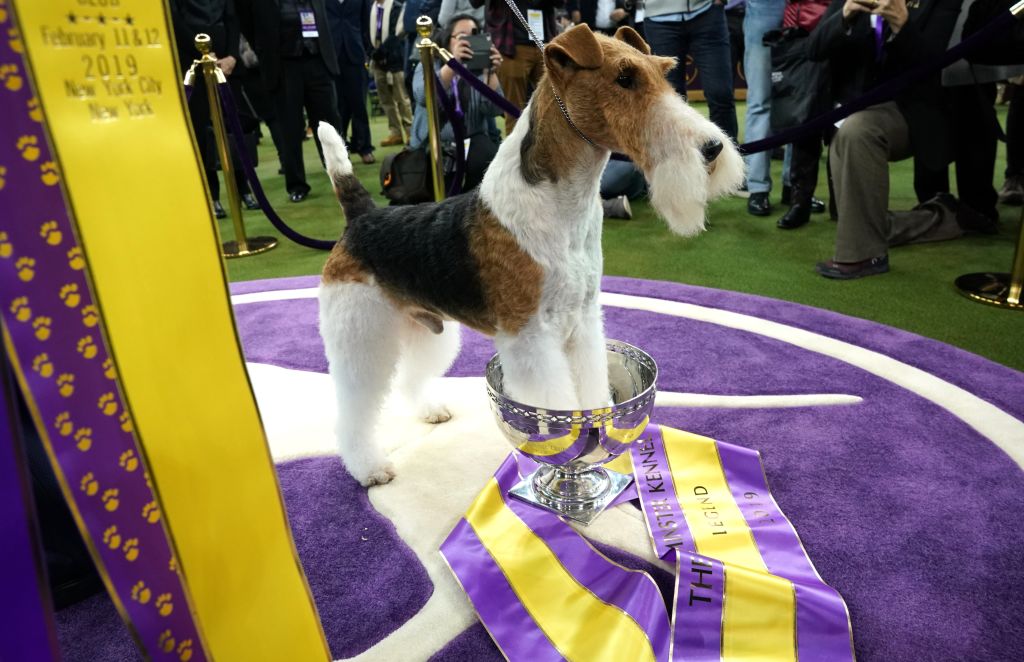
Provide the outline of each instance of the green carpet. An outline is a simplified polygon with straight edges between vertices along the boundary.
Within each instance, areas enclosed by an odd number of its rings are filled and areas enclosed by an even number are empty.
[[[890,252],[891,273],[849,282],[828,281],[813,272],[814,262],[831,257],[836,226],[824,215],[816,215],[808,226],[792,232],[776,229],[775,221],[785,210],[776,199],[781,181],[781,161],[773,162],[775,213],[767,218],[748,216],[743,198],[721,200],[709,207],[709,230],[693,240],[672,236],[645,201],[633,203],[633,221],[606,220],[604,238],[605,274],[671,281],[756,294],[819,307],[901,328],[963,348],[1019,370],[1024,370],[1024,314],[973,303],[960,295],[953,286],[954,278],[966,272],[1009,270],[1020,225],[1020,209],[1001,207],[1001,233],[993,236],[970,236],[956,241],[896,248]],[[288,203],[273,147],[267,139],[260,149],[259,175],[269,198],[283,219],[299,232],[326,240],[339,237],[345,221],[321,168],[312,141],[305,142],[307,175],[313,190],[309,198],[301,204]],[[227,261],[231,281],[314,274],[320,272],[326,253],[298,246],[280,236],[280,246],[265,254]],[[911,160],[893,165],[891,201],[892,209],[907,209],[915,204]],[[378,164],[365,166],[356,160],[355,172],[380,203],[379,161],[394,148],[377,149]],[[248,235],[279,235],[259,211],[244,214]],[[375,142],[387,134],[383,118],[373,118],[372,126]],[[998,183],[1002,182],[1005,155],[1001,146],[996,170]],[[230,219],[220,222],[223,237],[234,238]],[[822,163],[818,197],[827,196]],[[738,114],[742,121],[744,106],[739,103]]]

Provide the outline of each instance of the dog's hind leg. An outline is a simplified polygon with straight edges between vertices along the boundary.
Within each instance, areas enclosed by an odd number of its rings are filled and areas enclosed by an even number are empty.
[[[377,439],[376,429],[382,403],[387,395],[400,351],[401,315],[376,287],[367,284],[347,282],[322,284],[320,290],[320,329],[337,398],[337,441],[339,453],[350,474],[365,486],[388,483],[394,476],[394,471]]]
[[[458,322],[444,321],[441,333],[435,333],[418,322],[407,319],[403,334],[403,347],[396,377],[396,387],[412,406],[414,415],[428,423],[439,423],[449,420],[450,415],[441,398],[434,382],[446,372],[458,354],[460,346],[460,328]]]

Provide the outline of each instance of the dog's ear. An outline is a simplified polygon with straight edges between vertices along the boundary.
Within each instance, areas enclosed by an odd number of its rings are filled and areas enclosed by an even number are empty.
[[[614,35],[615,39],[622,41],[644,54],[651,55],[651,49],[645,40],[632,28],[628,26],[623,26],[618,29]]]
[[[586,24],[580,24],[564,32],[549,43],[544,50],[545,63],[548,71],[558,82],[564,83],[574,70],[581,69],[599,69],[603,63],[603,52],[596,37]]]

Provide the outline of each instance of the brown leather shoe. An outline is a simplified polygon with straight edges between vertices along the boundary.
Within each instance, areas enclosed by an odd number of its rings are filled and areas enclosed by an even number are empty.
[[[359,155],[363,164],[371,164],[375,163],[375,158],[372,152]]]
[[[380,145],[385,147],[404,144],[404,141],[401,135],[390,135],[390,136],[380,141]]]

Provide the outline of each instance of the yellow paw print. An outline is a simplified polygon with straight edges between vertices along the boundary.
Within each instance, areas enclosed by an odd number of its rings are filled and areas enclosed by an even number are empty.
[[[13,245],[10,243],[8,234],[6,232],[0,231],[0,258],[6,259],[11,257],[13,253]],[[2,190],[4,185],[4,176],[6,173],[6,168],[0,165],[0,190]]]
[[[118,404],[113,393],[108,392],[108,393],[102,395],[98,400],[97,406],[106,416],[111,416],[118,412]]]
[[[38,316],[33,320],[32,324],[35,336],[38,340],[43,341],[47,340],[51,334],[52,319],[45,316]]]
[[[26,161],[33,162],[37,160],[41,154],[40,148],[38,146],[38,137],[31,135],[23,135],[16,141],[16,148],[21,154]]]
[[[26,297],[18,297],[13,300],[9,308],[12,314],[14,314],[16,320],[20,322],[27,322],[32,316],[32,312],[29,306],[29,299]]]
[[[123,544],[122,550],[126,559],[130,562],[135,561],[138,557],[140,552],[139,549],[139,542],[137,538],[130,538]]]
[[[73,283],[69,283],[62,287],[59,292],[59,296],[66,306],[70,308],[74,308],[78,306],[81,301],[81,296],[78,291],[79,289],[77,284]]]
[[[57,379],[58,390],[61,396],[66,398],[71,396],[74,392],[74,384],[75,378],[73,374],[67,373],[62,373]]]
[[[17,260],[15,264],[18,276],[22,281],[27,282],[31,281],[35,274],[35,259],[28,257],[22,257]]]
[[[85,261],[80,247],[76,246],[67,251],[67,257],[69,261],[69,265],[73,270],[80,271],[85,267]]]
[[[158,646],[166,653],[170,653],[175,647],[175,640],[169,629],[161,633],[158,639]]]
[[[183,640],[178,646],[177,651],[180,662],[187,662],[193,657],[192,644],[192,640],[190,639]]]
[[[55,428],[61,436],[70,436],[74,428],[73,424],[70,419],[70,412],[62,412],[55,418],[54,425]]]
[[[58,224],[54,219],[43,223],[40,229],[40,235],[50,246],[56,246],[60,244],[63,238],[62,232],[58,228]]]
[[[3,82],[5,86],[9,91],[16,92],[22,88],[24,82],[22,76],[20,75],[18,66],[14,64],[5,64],[0,66],[0,82]]]
[[[151,591],[142,580],[132,586],[131,595],[132,600],[140,603],[141,604],[147,604],[151,598]]]
[[[130,434],[133,430],[133,424],[131,419],[127,411],[124,411],[119,417],[120,426],[123,431]]]
[[[38,123],[42,123],[43,119],[42,110],[37,97],[33,97],[27,102],[28,114],[30,119]]]
[[[119,458],[119,466],[129,473],[135,471],[139,465],[139,461],[135,454],[134,450],[129,449],[122,453]]]
[[[5,0],[0,0],[0,23],[6,22],[8,17],[8,13],[6,7],[4,6]]]
[[[99,491],[99,485],[95,478],[93,473],[89,472],[83,476],[80,482],[80,489],[88,496],[93,496]]]
[[[8,29],[8,45],[13,52],[20,53],[24,53],[23,43],[19,31],[15,26]]]
[[[154,604],[161,616],[169,616],[173,610],[173,604],[171,601],[171,593],[165,593],[158,596]]]
[[[48,378],[52,376],[54,371],[53,365],[47,353],[41,353],[34,358],[33,363],[33,370],[44,378]]]
[[[99,321],[98,308],[94,305],[88,305],[83,307],[81,311],[83,324],[87,327],[91,328],[96,326]]]
[[[169,561],[168,568],[171,572],[177,572],[178,565],[177,562],[176,557],[172,556]]]
[[[78,341],[77,346],[77,350],[85,359],[92,359],[98,354],[99,349],[92,337],[93,336],[85,336]]]
[[[101,496],[101,500],[103,503],[106,510],[110,512],[116,511],[119,505],[119,490],[116,488],[107,489]]]
[[[48,186],[53,186],[57,184],[59,180],[59,176],[57,172],[57,168],[55,162],[51,161],[46,161],[41,164],[40,169],[41,174],[40,177],[43,183]]]
[[[108,528],[104,532],[102,540],[111,550],[115,550],[119,548],[121,544],[121,538],[116,525]]]
[[[116,369],[113,362],[112,358],[107,358],[102,365],[104,372],[104,376],[113,381],[116,377]]]
[[[155,500],[147,503],[142,510],[142,516],[151,524],[159,521],[161,513]]]
[[[91,428],[83,427],[75,431],[74,438],[76,442],[76,446],[80,451],[85,452],[91,448],[92,444],[92,440],[91,436],[92,432]]]

